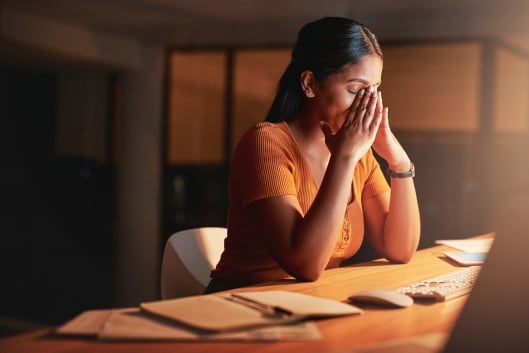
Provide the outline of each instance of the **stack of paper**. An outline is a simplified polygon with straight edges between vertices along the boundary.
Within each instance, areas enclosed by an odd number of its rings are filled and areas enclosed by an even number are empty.
[[[321,338],[319,331],[314,323],[306,319],[358,314],[363,311],[349,304],[304,294],[284,291],[262,291],[232,294],[213,294],[142,303],[139,308],[131,308],[87,311],[74,318],[57,329],[57,333],[68,335],[88,335],[107,340],[312,340]]]
[[[490,233],[487,237],[483,237],[466,239],[451,239],[436,240],[437,244],[447,245],[459,251],[445,251],[443,254],[460,265],[469,266],[482,265],[485,261],[492,245],[494,241],[494,233]]]
[[[456,239],[436,240],[436,244],[440,244],[449,246],[456,249],[466,252],[488,252],[490,249],[494,241],[494,237],[489,237],[485,238],[481,238],[461,239]]]

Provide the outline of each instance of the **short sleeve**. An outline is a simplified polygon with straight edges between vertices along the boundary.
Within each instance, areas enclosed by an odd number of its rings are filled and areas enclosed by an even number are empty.
[[[231,168],[232,173],[231,178],[233,183],[232,187],[236,189],[242,201],[244,208],[252,202],[259,199],[283,195],[296,195],[296,189],[294,172],[296,172],[293,157],[292,143],[284,131],[270,123],[261,123],[246,132],[239,142],[233,156]]]

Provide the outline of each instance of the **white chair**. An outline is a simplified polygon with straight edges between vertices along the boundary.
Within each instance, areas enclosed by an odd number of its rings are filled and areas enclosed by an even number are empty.
[[[162,260],[161,277],[161,298],[164,299],[188,296],[202,294],[210,279],[210,271],[215,267],[219,260],[224,247],[224,240],[227,234],[227,229],[222,227],[201,227],[180,231],[173,234],[169,237],[166,243]]]

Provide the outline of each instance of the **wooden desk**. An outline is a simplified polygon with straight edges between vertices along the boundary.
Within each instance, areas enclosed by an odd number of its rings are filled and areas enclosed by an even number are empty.
[[[364,313],[356,316],[319,320],[317,324],[323,336],[323,340],[313,341],[275,342],[271,343],[225,342],[101,342],[83,338],[60,337],[53,334],[51,330],[41,330],[16,336],[0,339],[0,352],[16,353],[48,352],[52,353],[69,352],[142,352],[169,352],[173,353],[202,352],[231,353],[242,352],[246,353],[317,352],[344,352],[358,346],[408,338],[416,336],[437,333],[449,334],[468,296],[463,296],[446,302],[429,304],[419,303],[403,309],[386,309],[375,307],[363,307]],[[384,260],[377,260],[348,267],[327,270],[318,281],[309,283],[299,283],[291,281],[278,282],[241,289],[243,291],[261,289],[265,290],[278,289],[305,293],[343,301],[350,293],[364,289],[383,288],[394,288],[456,269],[456,265],[445,258],[442,252],[448,248],[444,246],[438,246],[420,250],[408,264],[390,264]]]

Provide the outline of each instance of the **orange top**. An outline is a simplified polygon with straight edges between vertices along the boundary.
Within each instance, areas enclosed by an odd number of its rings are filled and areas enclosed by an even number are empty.
[[[262,122],[247,131],[238,144],[233,156],[228,184],[230,207],[227,224],[228,232],[223,253],[216,269],[212,271],[211,277],[222,279],[257,283],[290,277],[277,263],[262,244],[256,230],[244,209],[255,200],[282,195],[295,195],[298,199],[302,210],[305,214],[310,207],[317,193],[318,189],[308,164],[287,123],[283,122],[278,123]],[[357,163],[352,184],[355,195],[361,195],[348,205],[344,218],[344,225],[341,234],[337,235],[337,243],[329,263],[337,264],[342,260],[350,257],[358,251],[364,237],[364,224],[362,206],[362,201],[378,194],[388,192],[390,188],[371,150]]]

